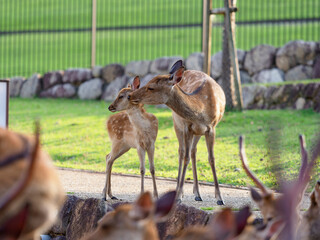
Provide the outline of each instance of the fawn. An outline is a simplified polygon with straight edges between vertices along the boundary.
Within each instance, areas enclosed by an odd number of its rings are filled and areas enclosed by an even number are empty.
[[[40,148],[39,132],[39,128],[37,124],[36,136],[35,138],[16,133],[5,129],[0,128],[0,224],[0,239],[38,239],[40,235],[52,225],[64,200],[64,192],[49,155]]]
[[[119,157],[132,148],[136,148],[137,150],[140,161],[141,187],[141,193],[145,192],[144,191],[145,159],[145,152],[147,152],[150,166],[150,172],[152,176],[154,193],[154,197],[158,197],[155,177],[154,158],[155,143],[158,131],[158,120],[154,115],[146,112],[142,104],[132,104],[128,99],[128,95],[140,87],[140,81],[139,77],[135,77],[132,85],[120,90],[117,97],[108,108],[111,112],[122,111],[122,112],[112,115],[107,122],[107,127],[110,139],[112,143],[112,150],[106,157],[106,181],[102,196],[106,201],[107,195],[112,199],[118,199],[112,195],[111,186],[111,172],[114,161]]]

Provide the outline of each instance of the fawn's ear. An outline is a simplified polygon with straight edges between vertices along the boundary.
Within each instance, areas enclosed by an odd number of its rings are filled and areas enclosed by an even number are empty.
[[[133,81],[131,88],[133,90],[139,89],[140,85],[140,80],[139,76],[136,76]]]
[[[214,217],[210,224],[210,231],[214,237],[215,235],[217,239],[226,239],[227,236],[234,233],[235,225],[235,217],[230,208],[225,208],[227,209],[224,209],[216,215]]]
[[[153,210],[154,206],[150,192],[146,192],[142,194],[141,194],[137,200],[133,203],[133,207],[129,214],[132,218],[140,220],[147,218]]]
[[[182,63],[182,60],[178,60],[172,67],[169,73],[171,74],[170,79],[171,80],[173,81],[173,84],[175,84],[181,81],[183,73],[184,73],[185,69],[185,68]]]
[[[175,204],[176,195],[176,191],[171,191],[162,196],[157,200],[155,208],[155,212],[154,217],[156,222],[158,222],[165,221],[169,214],[173,208]]]
[[[262,196],[253,188],[250,188],[251,195],[252,199],[256,202],[260,202],[262,200]]]

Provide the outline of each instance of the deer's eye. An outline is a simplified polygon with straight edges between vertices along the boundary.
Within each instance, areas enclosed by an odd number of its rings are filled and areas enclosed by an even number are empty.
[[[153,88],[148,87],[148,90],[153,91],[155,89]]]
[[[119,96],[119,99],[123,98],[123,96]]]

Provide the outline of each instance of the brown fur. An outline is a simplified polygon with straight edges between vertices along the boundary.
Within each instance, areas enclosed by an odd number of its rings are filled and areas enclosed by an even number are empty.
[[[216,194],[218,200],[218,204],[224,204],[220,193],[218,181],[215,169],[215,162],[213,149],[215,137],[215,127],[221,119],[224,113],[225,107],[225,96],[223,91],[219,85],[209,76],[202,72],[191,70],[185,71],[181,61],[177,61],[173,66],[171,71],[174,75],[161,75],[157,76],[150,81],[143,87],[133,92],[129,96],[131,102],[135,104],[141,103],[146,104],[165,104],[173,110],[173,117],[174,125],[179,144],[179,168],[178,181],[177,185],[179,190],[178,199],[182,194],[186,170],[191,158],[193,167],[194,185],[194,193],[197,200],[201,200],[198,183],[196,168],[196,146],[201,136],[205,134],[208,151],[208,158],[214,178]]]
[[[35,239],[52,225],[57,215],[58,211],[64,200],[64,192],[53,165],[50,156],[40,148],[37,152],[36,159],[30,182],[26,185],[24,189],[10,204],[10,205],[1,211],[0,220],[0,225],[4,224],[17,215],[27,207],[27,212],[25,224],[22,231],[19,239]],[[25,157],[1,168],[0,169],[0,195],[4,196],[8,190],[14,187],[28,167],[28,158]],[[25,144],[19,134],[0,128],[0,162],[4,159],[19,153],[25,148]],[[23,136],[29,143],[31,149],[34,149],[35,141],[34,137]]]
[[[123,239],[138,240],[158,240],[159,238],[156,223],[165,220],[173,207],[175,198],[175,192],[170,192],[161,197],[156,203],[153,202],[149,192],[145,192],[132,204],[125,204],[106,214],[103,218],[99,220],[97,229],[92,233],[82,238],[82,240],[108,240],[115,239],[119,240]]]
[[[111,116],[107,122],[107,128],[112,145],[112,150],[106,157],[106,166],[107,164],[106,173],[107,173],[105,186],[103,190],[103,199],[107,195],[111,198],[116,198],[112,195],[111,188],[111,172],[112,166],[115,160],[131,148],[137,149],[138,154],[140,161],[141,185],[141,194],[144,190],[145,160],[145,152],[147,152],[150,165],[150,171],[153,179],[154,195],[156,198],[158,195],[156,185],[154,163],[154,157],[155,143],[158,131],[158,120],[154,115],[146,112],[141,103],[137,105],[130,103],[127,97],[134,89],[133,88],[124,88],[119,92],[117,97],[109,107],[109,111],[122,111]],[[135,81],[140,81],[137,77]]]

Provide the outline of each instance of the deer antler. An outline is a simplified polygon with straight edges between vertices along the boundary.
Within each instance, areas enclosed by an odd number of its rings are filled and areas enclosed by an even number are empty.
[[[35,142],[34,150],[29,158],[29,164],[27,170],[26,170],[24,175],[20,179],[17,184],[8,191],[6,195],[0,199],[0,213],[15,199],[19,196],[19,195],[29,183],[33,174],[34,168],[40,143],[39,138],[40,127],[39,126],[39,122],[36,122],[35,137],[36,137]],[[19,154],[16,156],[20,156]],[[11,158],[10,156],[7,158]],[[7,162],[6,160],[3,162]],[[28,151],[25,152],[29,153]]]
[[[264,194],[268,194],[268,192],[266,188],[259,180],[250,170],[248,167],[246,154],[245,153],[244,145],[243,144],[244,138],[245,137],[241,136],[239,138],[239,148],[240,152],[239,152],[242,164],[245,171],[248,176],[252,179],[255,184],[263,193]]]

